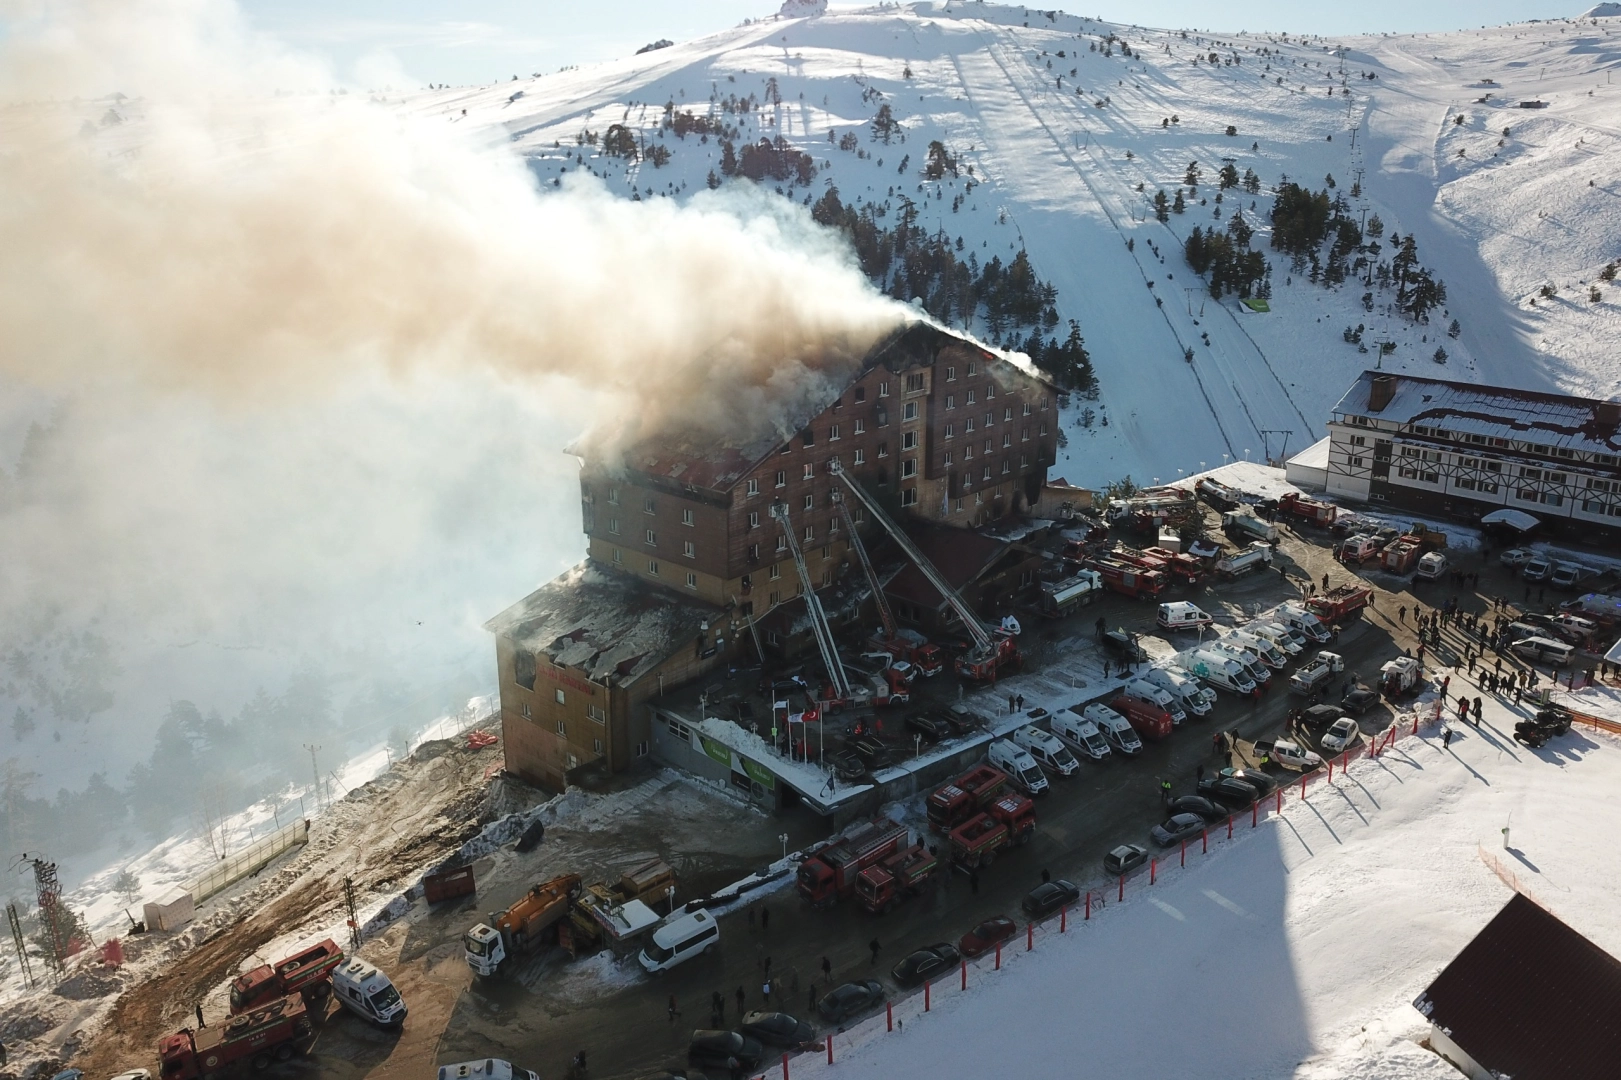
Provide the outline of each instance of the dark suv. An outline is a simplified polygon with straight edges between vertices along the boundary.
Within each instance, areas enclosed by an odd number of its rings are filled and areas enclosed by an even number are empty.
[[[735,1070],[756,1068],[764,1058],[764,1048],[759,1041],[733,1031],[711,1030],[695,1030],[689,1048],[689,1061],[697,1064]]]

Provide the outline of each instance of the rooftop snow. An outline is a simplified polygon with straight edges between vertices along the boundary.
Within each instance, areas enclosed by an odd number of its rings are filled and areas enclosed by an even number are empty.
[[[1587,452],[1621,454],[1621,409],[1616,403],[1570,396],[1444,381],[1401,375],[1388,375],[1395,380],[1395,392],[1383,409],[1372,410],[1369,399],[1375,377],[1390,374],[1366,369],[1333,409],[1336,418],[1352,415],[1373,416],[1380,420],[1438,428],[1449,433],[1463,433]]]
[[[581,670],[594,682],[628,685],[698,636],[706,624],[712,624],[722,616],[716,609],[677,597],[586,560],[488,621],[484,628],[496,635],[510,637],[516,646],[547,657],[552,663]]]

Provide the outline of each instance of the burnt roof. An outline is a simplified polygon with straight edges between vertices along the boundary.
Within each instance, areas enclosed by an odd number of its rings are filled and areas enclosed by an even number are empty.
[[[1477,435],[1576,451],[1621,454],[1621,402],[1433,379],[1366,369],[1332,409],[1335,415],[1361,415],[1397,423],[1439,428],[1448,432]],[[1375,409],[1372,399],[1376,379],[1390,379],[1391,397],[1382,408]]]
[[[943,526],[926,526],[909,522],[903,525],[911,539],[952,587],[959,591],[977,579],[995,564],[1001,555],[1011,547],[1009,543],[974,531]],[[945,599],[916,566],[908,562],[885,588],[889,595],[930,608],[937,608]]]
[[[553,664],[581,671],[592,681],[608,685],[630,685],[679,649],[691,648],[706,624],[712,627],[724,616],[720,610],[661,590],[588,559],[536,590],[484,624],[484,629],[513,641],[515,647],[549,659]]]
[[[624,467],[634,472],[691,487],[727,491],[847,392],[851,385],[880,365],[896,373],[915,367],[932,365],[944,350],[954,348],[971,352],[991,370],[1002,367],[1025,378],[1048,382],[1039,371],[1025,368],[952,331],[921,319],[902,325],[880,341],[842,381],[828,381],[829,393],[806,414],[780,418],[785,427],[735,441],[718,438],[710,432],[683,432],[646,439],[624,453]]]
[[[1615,1074],[1621,1067],[1621,963],[1537,904],[1517,893],[1430,985],[1413,1004],[1481,1067],[1516,1080],[1577,1080]]]

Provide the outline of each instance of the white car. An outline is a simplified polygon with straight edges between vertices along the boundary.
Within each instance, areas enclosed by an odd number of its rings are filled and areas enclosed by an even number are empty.
[[[1334,722],[1320,738],[1318,742],[1325,752],[1338,753],[1345,750],[1360,737],[1360,729],[1356,722],[1349,718],[1342,717]]]
[[[1292,741],[1278,740],[1271,745],[1270,757],[1282,764],[1306,770],[1314,769],[1323,763],[1321,757],[1317,754]]]
[[[1511,548],[1500,553],[1499,558],[1500,564],[1511,569],[1515,569],[1534,558],[1536,553],[1527,548]]]

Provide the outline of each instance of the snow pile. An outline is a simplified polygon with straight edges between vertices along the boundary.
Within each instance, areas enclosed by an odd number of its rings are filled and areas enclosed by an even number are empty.
[[[1283,814],[1239,830],[1201,859],[1189,845],[1187,870],[1178,869],[1175,850],[1162,857],[1158,884],[1140,874],[1127,881],[1125,904],[1116,904],[1114,884],[1098,882],[1107,905],[1088,922],[1071,913],[1067,935],[1052,921],[1037,933],[1034,953],[1009,948],[997,973],[988,957],[970,970],[968,995],[957,992],[955,977],[936,985],[929,1017],[916,996],[895,1005],[904,1031],[887,1035],[882,1015],[834,1039],[837,1064],[830,1069],[813,1054],[794,1064],[796,1073],[910,1080],[943,1075],[1058,1075],[1080,1060],[1096,1075],[1139,1075],[1150,1060],[1156,1075],[1228,1079],[1292,1076],[1299,1080],[1443,1078],[1457,1074],[1416,1044],[1428,1028],[1409,1003],[1508,899],[1507,879],[1614,955],[1621,952],[1621,916],[1610,887],[1621,867],[1621,850],[1603,841],[1583,843],[1621,780],[1621,744],[1577,730],[1533,752],[1508,736],[1518,712],[1488,703],[1483,727],[1461,729],[1447,748],[1433,728],[1314,786],[1306,803],[1291,795]],[[1052,1023],[1054,1002],[1074,1001],[1084,971],[1084,1007],[1063,1009],[1064,1023]]]
[[[784,0],[778,14],[781,18],[800,18],[821,16],[826,13],[828,5],[827,0]]]
[[[1621,3],[1605,2],[1596,5],[1581,14],[1579,18],[1592,18],[1621,16]]]

